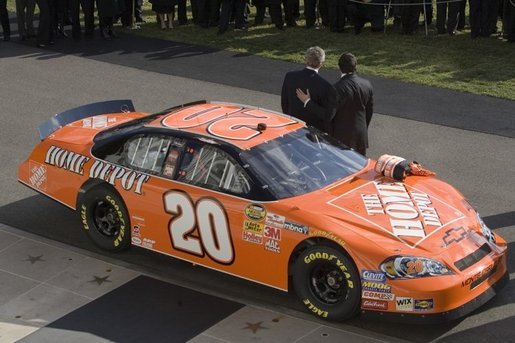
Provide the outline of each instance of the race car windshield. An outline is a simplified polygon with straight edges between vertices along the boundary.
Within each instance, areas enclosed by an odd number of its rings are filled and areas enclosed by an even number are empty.
[[[247,151],[243,151],[240,156],[244,164],[244,168],[248,169],[275,198],[281,199],[300,195],[317,190],[358,171],[365,167],[368,160],[363,156],[323,133],[314,129],[302,129],[276,139],[259,145]]]

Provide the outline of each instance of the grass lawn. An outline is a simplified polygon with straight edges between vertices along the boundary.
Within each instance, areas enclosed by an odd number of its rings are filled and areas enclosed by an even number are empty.
[[[385,33],[372,33],[369,27],[365,27],[362,34],[354,36],[352,27],[348,26],[345,33],[333,33],[326,29],[304,29],[302,19],[297,28],[288,28],[284,31],[279,31],[265,19],[265,25],[253,26],[253,13],[251,14],[248,31],[242,32],[235,32],[231,30],[220,36],[216,35],[217,28],[202,29],[192,24],[177,26],[171,30],[161,30],[155,22],[155,17],[147,0],[144,10],[147,23],[142,25],[140,30],[131,30],[130,32],[147,36],[253,54],[265,57],[303,63],[303,52],[310,46],[317,45],[325,49],[327,54],[325,68],[337,68],[337,59],[342,52],[348,51],[354,53],[358,58],[358,71],[364,74],[373,75],[416,83],[515,100],[515,44],[506,42],[496,34],[488,38],[471,39],[468,27],[456,36],[436,35],[434,24],[429,26],[429,35],[425,35],[424,25],[413,35],[401,35],[390,19]],[[8,6],[14,9],[14,0],[8,0]],[[499,21],[497,29],[501,30],[502,26]]]

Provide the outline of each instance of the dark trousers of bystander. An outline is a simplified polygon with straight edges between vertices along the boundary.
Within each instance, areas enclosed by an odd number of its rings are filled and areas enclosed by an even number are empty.
[[[70,4],[70,8],[72,23],[72,36],[74,40],[80,40],[82,36],[81,30],[80,15],[80,9],[82,8],[84,15],[85,36],[89,38],[93,37],[94,31],[94,0],[71,0]]]
[[[5,41],[10,40],[10,36],[11,32],[10,26],[7,9],[7,4],[6,0],[0,0],[0,21],[2,26],[3,32],[3,36]]]

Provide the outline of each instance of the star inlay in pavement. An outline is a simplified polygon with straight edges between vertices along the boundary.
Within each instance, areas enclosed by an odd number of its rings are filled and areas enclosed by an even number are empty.
[[[260,329],[269,329],[260,325],[263,323],[262,321],[257,323],[252,323],[246,322],[246,324],[247,326],[242,329],[251,329],[254,334]]]
[[[42,256],[44,255],[34,256],[28,255],[28,258],[25,260],[23,261],[28,261],[32,264],[35,264],[37,262],[43,262],[46,260],[42,259]]]
[[[108,281],[109,276],[110,275],[103,277],[94,276],[94,279],[87,282],[94,283],[94,282],[96,283],[100,286],[101,285],[105,282],[113,282],[109,280]]]

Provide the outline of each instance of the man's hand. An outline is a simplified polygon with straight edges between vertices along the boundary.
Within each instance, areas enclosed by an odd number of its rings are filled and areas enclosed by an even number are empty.
[[[305,93],[299,88],[296,89],[296,94],[299,100],[304,104],[306,103],[306,101],[310,99],[310,96],[309,89],[307,89],[307,93]]]

